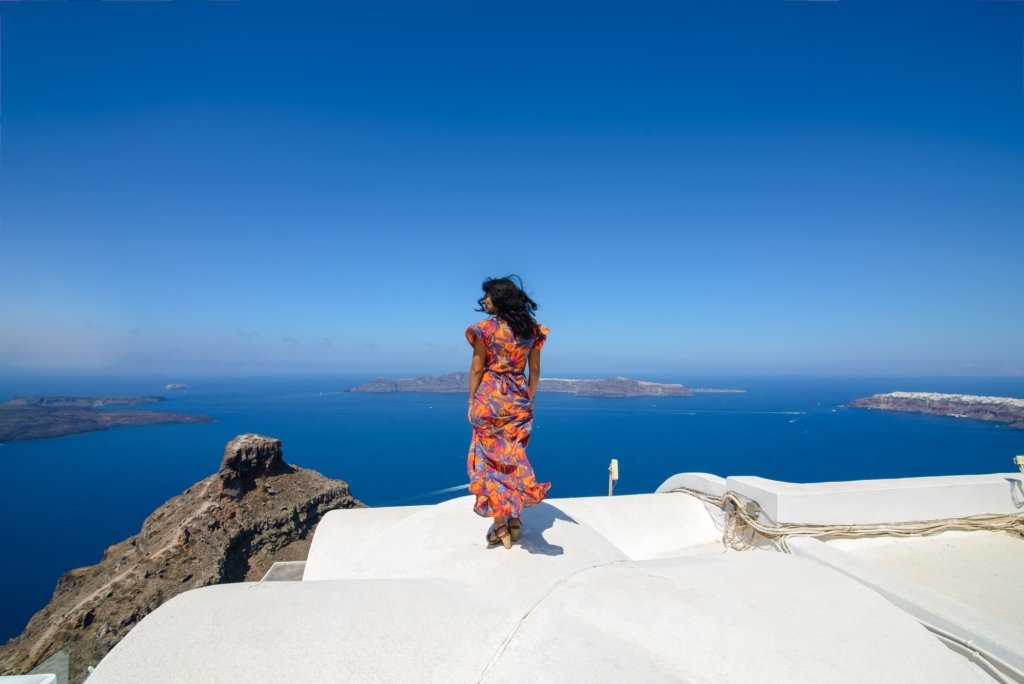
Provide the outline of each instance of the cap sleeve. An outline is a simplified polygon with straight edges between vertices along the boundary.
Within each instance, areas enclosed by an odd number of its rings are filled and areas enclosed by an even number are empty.
[[[535,325],[534,340],[532,347],[532,349],[541,349],[545,344],[549,331],[547,327],[538,323]]]
[[[465,336],[470,346],[475,346],[476,341],[479,340],[483,341],[484,337],[482,328],[480,324],[476,323],[466,328],[465,332]]]

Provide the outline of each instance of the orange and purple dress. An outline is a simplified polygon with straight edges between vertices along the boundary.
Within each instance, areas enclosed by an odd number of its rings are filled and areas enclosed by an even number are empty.
[[[470,411],[473,434],[468,456],[469,491],[476,496],[474,511],[484,517],[503,516],[520,517],[523,509],[539,503],[546,495],[552,483],[538,483],[526,453],[532,427],[533,403],[529,395],[525,373],[528,355],[532,349],[540,349],[546,341],[548,329],[536,323],[532,336],[523,339],[516,338],[509,325],[495,317],[476,323],[466,329],[466,339],[473,346],[478,338],[486,345],[486,365],[484,375],[477,389]]]

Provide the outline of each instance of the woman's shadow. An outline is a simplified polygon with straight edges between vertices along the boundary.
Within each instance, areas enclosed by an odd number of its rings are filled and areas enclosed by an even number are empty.
[[[580,524],[560,509],[550,504],[542,502],[527,509],[522,513],[522,535],[519,540],[521,547],[529,553],[553,556],[562,555],[564,551],[563,547],[548,543],[543,536],[544,531],[550,529],[556,520],[562,520],[574,524]]]

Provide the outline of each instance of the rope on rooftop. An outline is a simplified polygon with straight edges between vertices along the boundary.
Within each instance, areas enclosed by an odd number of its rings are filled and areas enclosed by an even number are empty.
[[[820,539],[857,538],[887,536],[901,537],[924,536],[953,530],[970,531],[1012,531],[1024,536],[1024,514],[982,515],[935,520],[865,525],[781,524],[771,520],[755,500],[733,491],[728,491],[719,498],[692,488],[680,487],[670,491],[688,494],[722,510],[725,515],[723,530],[723,543],[734,550],[747,550],[758,546],[758,536],[784,553],[791,553],[787,541],[792,536],[810,536]],[[920,623],[953,650],[972,661],[1000,684],[1024,683],[1024,672],[994,654],[980,648],[970,640],[950,633],[918,617]]]
[[[878,524],[851,524],[847,525],[778,523],[770,519],[755,500],[733,491],[728,491],[718,497],[688,487],[680,487],[670,491],[688,494],[721,509],[726,516],[723,528],[723,543],[733,550],[746,550],[758,546],[758,536],[785,553],[790,553],[787,541],[790,536],[811,536],[819,539],[858,538],[886,536],[901,537],[926,536],[948,531],[1014,531],[1024,536],[1024,514],[988,514],[946,519]]]

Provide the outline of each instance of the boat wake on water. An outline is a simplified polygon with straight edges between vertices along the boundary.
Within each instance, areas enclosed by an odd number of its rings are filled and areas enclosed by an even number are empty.
[[[403,504],[408,502],[415,501],[467,489],[469,484],[462,484],[454,486],[448,487],[417,494],[412,496],[379,504],[381,506],[394,506]]]

